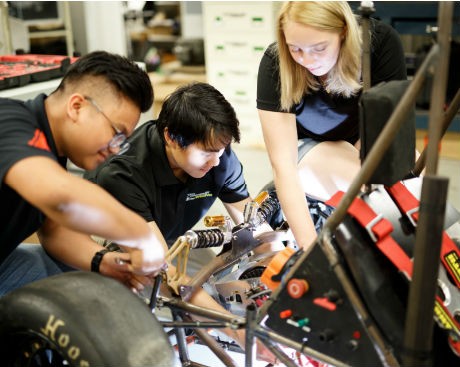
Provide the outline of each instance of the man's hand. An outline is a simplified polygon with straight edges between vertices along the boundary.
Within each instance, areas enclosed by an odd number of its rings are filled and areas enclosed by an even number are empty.
[[[151,249],[145,249],[140,250],[136,249],[131,252],[131,269],[134,274],[141,275],[157,275],[161,269],[165,266],[165,255],[164,251],[162,247]]]
[[[131,263],[128,268],[134,273],[140,275],[146,275],[157,274],[163,267],[165,263],[165,251],[162,244],[153,233],[146,237],[141,239],[131,240],[115,241],[120,245],[133,248],[130,252],[131,258]]]
[[[116,279],[131,289],[138,291],[142,291],[144,287],[154,284],[149,276],[136,275],[132,273],[131,258],[131,253],[111,252],[107,252],[102,259],[99,270],[102,275]]]

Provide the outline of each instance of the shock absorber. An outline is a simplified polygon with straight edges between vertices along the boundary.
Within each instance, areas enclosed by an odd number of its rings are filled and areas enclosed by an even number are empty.
[[[276,211],[280,209],[279,203],[274,193],[269,194],[265,191],[262,191],[252,202],[247,204],[245,208],[245,223],[250,223],[254,228],[266,221],[268,222]]]
[[[214,229],[198,230],[190,230],[185,233],[186,238],[192,249],[203,248],[218,247],[230,241],[231,239],[231,233],[227,233],[218,228],[212,228]]]
[[[280,205],[278,200],[274,192],[273,192],[269,194],[269,195],[263,202],[259,208],[257,213],[257,217],[259,222],[257,225],[265,221],[269,221],[274,213],[280,210]]]

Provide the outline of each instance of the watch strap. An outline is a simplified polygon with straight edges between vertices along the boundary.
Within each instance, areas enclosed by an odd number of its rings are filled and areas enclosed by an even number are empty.
[[[105,248],[101,250],[97,252],[96,252],[92,259],[91,264],[91,271],[99,273],[100,264],[101,264],[103,256],[108,252],[110,252],[110,250]]]

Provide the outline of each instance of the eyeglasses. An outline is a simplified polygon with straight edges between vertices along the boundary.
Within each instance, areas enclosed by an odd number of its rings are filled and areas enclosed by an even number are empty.
[[[116,133],[113,137],[108,144],[109,150],[116,155],[120,155],[124,153],[129,149],[130,145],[125,134],[117,128],[112,121],[102,110],[96,102],[90,97],[85,96],[84,98],[94,106],[98,112],[102,114],[109,122]]]

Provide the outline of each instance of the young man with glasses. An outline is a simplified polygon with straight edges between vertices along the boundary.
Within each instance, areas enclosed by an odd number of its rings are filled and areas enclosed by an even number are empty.
[[[120,56],[98,51],[82,57],[70,66],[57,89],[48,96],[42,94],[26,102],[0,98],[0,295],[29,282],[51,275],[60,271],[39,246],[20,243],[37,230],[41,244],[47,248],[59,247],[64,256],[74,256],[79,262],[98,267],[101,255],[96,253],[103,248],[91,240],[90,235],[99,235],[135,249],[129,254],[107,255],[107,259],[112,261],[114,271],[147,274],[157,271],[163,265],[164,251],[156,236],[142,217],[126,208],[100,188],[66,171],[67,160],[86,170],[95,168],[109,157],[127,149],[126,138],[134,130],[141,113],[149,109],[153,101],[153,91],[148,75],[135,64]],[[123,265],[116,265],[117,258],[125,260]],[[90,252],[79,250],[86,247]]]

